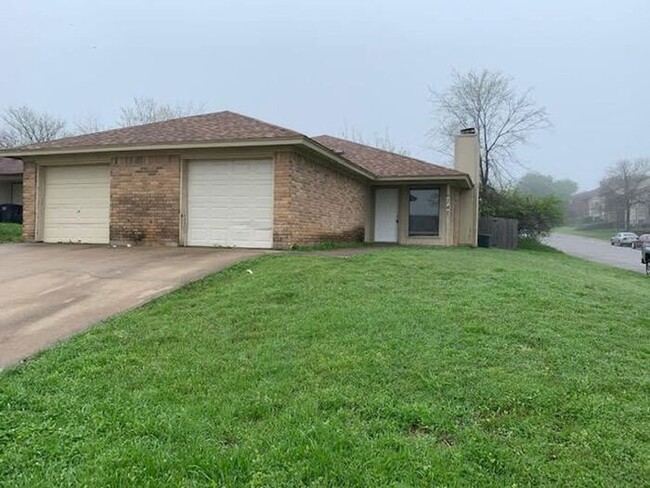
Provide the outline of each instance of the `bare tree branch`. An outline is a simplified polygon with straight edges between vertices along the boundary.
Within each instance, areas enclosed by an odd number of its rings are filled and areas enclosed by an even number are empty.
[[[98,117],[91,115],[86,115],[75,122],[75,134],[79,135],[92,133],[101,131],[106,129],[106,127],[101,121]]]
[[[135,97],[131,105],[122,107],[119,122],[120,127],[125,127],[163,121],[196,114],[204,110],[204,104],[195,104],[192,102],[182,104],[178,103],[174,105],[160,103],[151,98],[140,97],[140,98]]]
[[[388,129],[386,129],[383,135],[374,132],[372,139],[368,139],[359,131],[352,127],[348,127],[347,124],[341,132],[341,137],[362,144],[371,146],[386,151],[405,156],[408,156],[410,153],[407,148],[396,145],[393,141],[389,133]]]
[[[453,137],[463,128],[472,127],[477,130],[481,150],[480,161],[480,178],[483,186],[500,183],[509,178],[509,167],[516,161],[514,154],[517,146],[526,143],[534,132],[551,127],[545,108],[536,105],[531,96],[530,89],[520,94],[512,87],[512,79],[502,73],[484,70],[465,73],[453,72],[451,86],[444,92],[432,92],[432,100],[437,119],[437,125],[433,132],[434,137],[439,141],[439,151],[447,153],[453,142]]]
[[[45,113],[40,113],[26,106],[19,107],[9,107],[4,110],[0,116],[0,148],[10,148],[30,144],[45,142],[64,136],[64,130],[67,122]]]

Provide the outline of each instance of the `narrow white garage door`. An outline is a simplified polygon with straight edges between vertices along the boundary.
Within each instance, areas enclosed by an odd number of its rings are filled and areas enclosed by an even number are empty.
[[[87,166],[71,166],[51,167],[45,168],[45,189],[43,223],[43,242],[64,242],[104,244],[109,242],[110,186],[108,165],[89,165]]]
[[[273,244],[273,165],[271,161],[249,160],[243,161],[193,161],[188,164],[188,246],[217,246],[259,248],[271,248]]]

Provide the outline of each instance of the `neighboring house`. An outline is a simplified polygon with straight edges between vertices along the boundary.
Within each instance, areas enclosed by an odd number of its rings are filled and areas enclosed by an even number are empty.
[[[607,215],[604,197],[600,196],[600,189],[593,190],[574,194],[571,198],[569,204],[569,214],[572,220],[576,223],[603,222],[607,220]]]
[[[642,186],[646,191],[645,201],[634,205],[630,210],[630,225],[636,227],[643,227],[647,229],[650,224],[650,178],[646,178]]]
[[[15,204],[22,205],[22,201],[23,185],[22,181],[23,177],[23,165],[22,161],[13,159],[0,157],[0,205],[7,204]]]
[[[646,203],[640,203],[633,206],[630,210],[630,225],[636,227],[640,227],[644,226],[646,229],[650,224],[650,202]]]
[[[569,214],[572,221],[577,224],[594,223],[610,223],[614,226],[622,227],[625,221],[624,209],[608,208],[607,200],[601,193],[600,188],[589,191],[578,193],[572,196],[569,205]],[[633,205],[630,210],[630,223],[631,227],[646,226],[650,224],[650,196],[647,202]],[[650,193],[650,179],[647,184]]]
[[[456,138],[455,170],[330,136],[311,138],[297,132],[228,111],[71,137],[7,151],[3,154],[24,161],[24,236],[27,241],[101,243],[141,242],[148,244],[269,248],[287,248],[295,244],[359,240],[430,245],[476,245],[478,206],[478,143],[472,130]]]

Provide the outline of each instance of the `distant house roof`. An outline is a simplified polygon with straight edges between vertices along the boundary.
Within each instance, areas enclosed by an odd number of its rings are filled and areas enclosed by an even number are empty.
[[[472,184],[467,174],[452,169],[354,142],[326,135],[310,138],[298,132],[229,111],[185,117],[137,126],[116,129],[65,138],[16,148],[4,153],[16,157],[50,154],[83,153],[117,150],[121,151],[184,147],[216,147],[240,145],[272,144],[276,143],[302,145],[318,151],[325,156],[351,168],[370,178],[415,178],[438,177],[464,180],[468,186]]]
[[[394,153],[344,139],[326,135],[322,135],[312,138],[316,141],[352,162],[366,169],[379,177],[440,176],[459,176],[465,174],[456,170],[426,162],[421,160]]]
[[[591,199],[591,198],[600,196],[600,190],[601,189],[598,188],[588,191],[577,193],[571,196],[571,200],[574,201],[586,200]]]
[[[0,157],[0,175],[19,175],[23,173],[23,162],[20,160],[8,158],[4,158]]]

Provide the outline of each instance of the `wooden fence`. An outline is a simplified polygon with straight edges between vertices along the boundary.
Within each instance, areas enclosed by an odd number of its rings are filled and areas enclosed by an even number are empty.
[[[509,219],[494,217],[480,217],[478,230],[479,240],[484,242],[489,239],[489,247],[494,247],[506,249],[516,249],[518,244],[518,219]],[[488,238],[480,236],[490,236]]]

